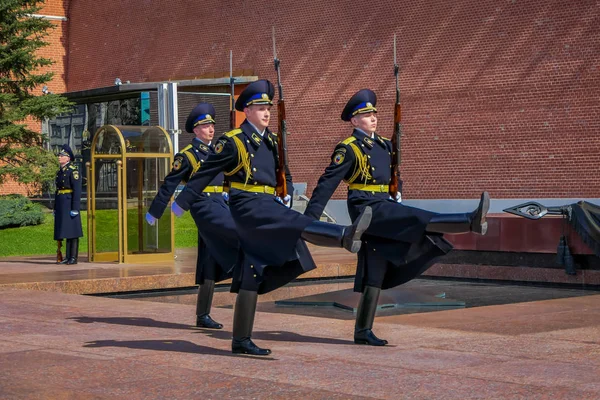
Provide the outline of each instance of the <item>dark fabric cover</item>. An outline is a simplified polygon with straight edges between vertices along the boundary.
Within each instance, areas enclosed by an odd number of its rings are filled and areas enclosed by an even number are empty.
[[[596,256],[600,257],[600,206],[585,201],[581,201],[571,205],[572,212],[570,222],[576,231],[587,245],[592,249]]]

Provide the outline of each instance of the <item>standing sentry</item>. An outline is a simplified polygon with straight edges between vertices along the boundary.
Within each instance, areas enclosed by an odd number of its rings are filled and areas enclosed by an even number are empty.
[[[58,155],[58,159],[60,167],[56,177],[56,188],[54,208],[54,240],[59,241],[66,239],[66,257],[58,264],[66,264],[70,265],[78,263],[78,252],[79,238],[83,236],[81,219],[80,214],[80,205],[82,186],[82,178],[78,170],[72,163],[74,159],[74,155],[70,147],[65,144],[62,147]]]

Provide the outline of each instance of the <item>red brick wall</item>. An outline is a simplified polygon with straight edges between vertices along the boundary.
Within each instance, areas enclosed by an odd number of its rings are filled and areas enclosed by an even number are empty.
[[[39,55],[54,60],[55,64],[44,69],[54,72],[54,77],[52,81],[47,84],[49,90],[55,93],[61,93],[67,91],[66,80],[66,61],[67,53],[66,51],[68,35],[68,21],[53,20],[52,22],[55,28],[49,32],[51,34],[45,39],[50,45],[39,50]],[[68,0],[47,0],[38,14],[45,15],[66,17],[68,14]],[[28,195],[28,187],[9,180],[0,186],[0,195],[5,194],[19,194]],[[28,120],[28,126],[34,130],[41,131],[41,123],[38,121]],[[41,94],[41,88],[38,88],[36,93]]]
[[[55,93],[62,93],[67,91],[66,81],[67,79],[67,56],[69,21],[51,20],[56,29],[51,31],[46,40],[49,44],[49,46],[42,48],[39,53],[41,56],[52,59],[55,63],[47,69],[55,73],[52,81],[47,84],[49,90]],[[46,0],[42,9],[38,13],[42,15],[68,17],[69,0]]]
[[[233,49],[235,69],[251,69],[260,77],[274,79],[271,43],[271,26],[275,24],[288,115],[290,160],[295,180],[314,186],[336,143],[349,134],[349,128],[338,118],[349,95],[366,86],[377,91],[381,134],[390,135],[392,127],[392,107],[395,95],[392,68],[392,34],[398,33],[403,113],[403,175],[406,198],[474,198],[484,188],[497,198],[532,197],[598,197],[600,193],[600,147],[598,94],[600,90],[600,4],[595,0],[582,1],[534,0],[377,1],[363,4],[337,0],[292,2],[286,1],[207,1],[199,3],[164,1],[104,1],[78,0],[71,5],[69,27],[68,87],[70,91],[111,85],[115,77],[134,82],[161,80],[227,70],[229,49]]]

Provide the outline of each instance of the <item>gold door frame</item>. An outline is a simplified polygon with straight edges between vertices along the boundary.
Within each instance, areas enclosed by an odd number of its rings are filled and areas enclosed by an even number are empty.
[[[88,253],[90,262],[140,263],[174,261],[175,244],[174,233],[174,217],[170,221],[170,229],[171,251],[164,253],[140,254],[128,254],[127,215],[127,159],[138,159],[141,165],[145,159],[168,159],[170,166],[173,162],[173,147],[168,133],[161,126],[154,126],[148,128],[158,128],[166,137],[169,149],[168,153],[130,153],[126,151],[125,141],[119,127],[112,125],[105,125],[98,130],[105,129],[116,131],[121,149],[120,154],[96,154],[95,150],[99,136],[98,131],[94,136],[91,146],[91,161],[86,164],[88,183],[87,199],[88,239]],[[118,251],[98,253],[96,243],[96,187],[95,176],[96,160],[116,159],[117,169],[117,202],[118,224]],[[138,187],[138,213],[139,211],[139,196],[143,196],[143,185]],[[141,222],[138,216],[138,224],[144,224],[143,216]],[[141,185],[144,179],[138,179]],[[141,236],[137,240],[144,240]],[[139,173],[143,173],[141,167]]]

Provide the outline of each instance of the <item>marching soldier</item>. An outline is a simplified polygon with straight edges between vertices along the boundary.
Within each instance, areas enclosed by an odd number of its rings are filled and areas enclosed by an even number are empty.
[[[256,355],[268,355],[272,351],[256,346],[251,339],[258,294],[263,294],[283,286],[303,273],[316,267],[303,239],[320,246],[343,247],[352,252],[357,252],[361,244],[360,237],[370,222],[371,212],[368,207],[351,226],[342,226],[316,221],[290,209],[290,196],[286,195],[285,202],[275,196],[276,170],[278,163],[277,136],[268,129],[274,89],[269,80],[259,80],[249,85],[239,96],[235,105],[236,110],[245,112],[246,119],[239,128],[225,134],[215,145],[215,151],[201,167],[172,205],[173,212],[178,215],[191,208],[197,196],[219,172],[224,172],[230,186],[230,207],[240,240],[240,259],[235,269],[231,291],[238,293],[234,312],[232,352]],[[289,194],[293,192],[291,175],[286,171]]]
[[[66,238],[66,257],[59,264],[66,264],[70,265],[77,264],[78,258],[78,250],[79,238],[83,236],[81,219],[80,214],[80,203],[82,187],[82,178],[78,170],[72,163],[74,159],[74,155],[70,147],[65,144],[62,148],[58,155],[58,159],[60,167],[56,177],[56,188],[54,208],[54,240],[61,241]]]
[[[210,313],[215,283],[230,278],[237,257],[239,245],[235,228],[229,209],[222,195],[223,189],[223,173],[216,175],[194,200],[191,206],[191,213],[198,229],[198,250],[196,270],[196,282],[199,286],[196,313],[196,326],[215,329],[220,329],[224,326],[212,319]],[[162,216],[172,196],[180,182],[187,182],[214,151],[211,143],[214,137],[215,109],[210,103],[200,103],[191,112],[186,121],[186,131],[196,135],[191,144],[175,155],[171,172],[166,176],[146,215],[147,222],[152,226]]]
[[[304,214],[316,220],[320,217],[328,201],[342,180],[349,184],[347,203],[350,216],[353,221],[365,207],[370,206],[373,211],[373,219],[363,238],[363,245],[358,255],[358,263],[354,290],[362,293],[357,313],[354,337],[355,343],[379,346],[385,345],[388,341],[377,338],[371,330],[381,289],[391,288],[413,279],[432,265],[436,257],[447,254],[453,246],[441,236],[445,233],[475,232],[484,235],[487,229],[486,215],[490,203],[488,192],[483,192],[478,208],[471,213],[455,214],[439,214],[401,204],[401,196],[393,200],[388,192],[392,173],[391,168],[392,147],[391,142],[377,133],[376,96],[372,90],[362,89],[350,98],[341,115],[342,121],[349,121],[353,128],[352,135],[338,144],[333,153],[330,164],[320,178]]]

